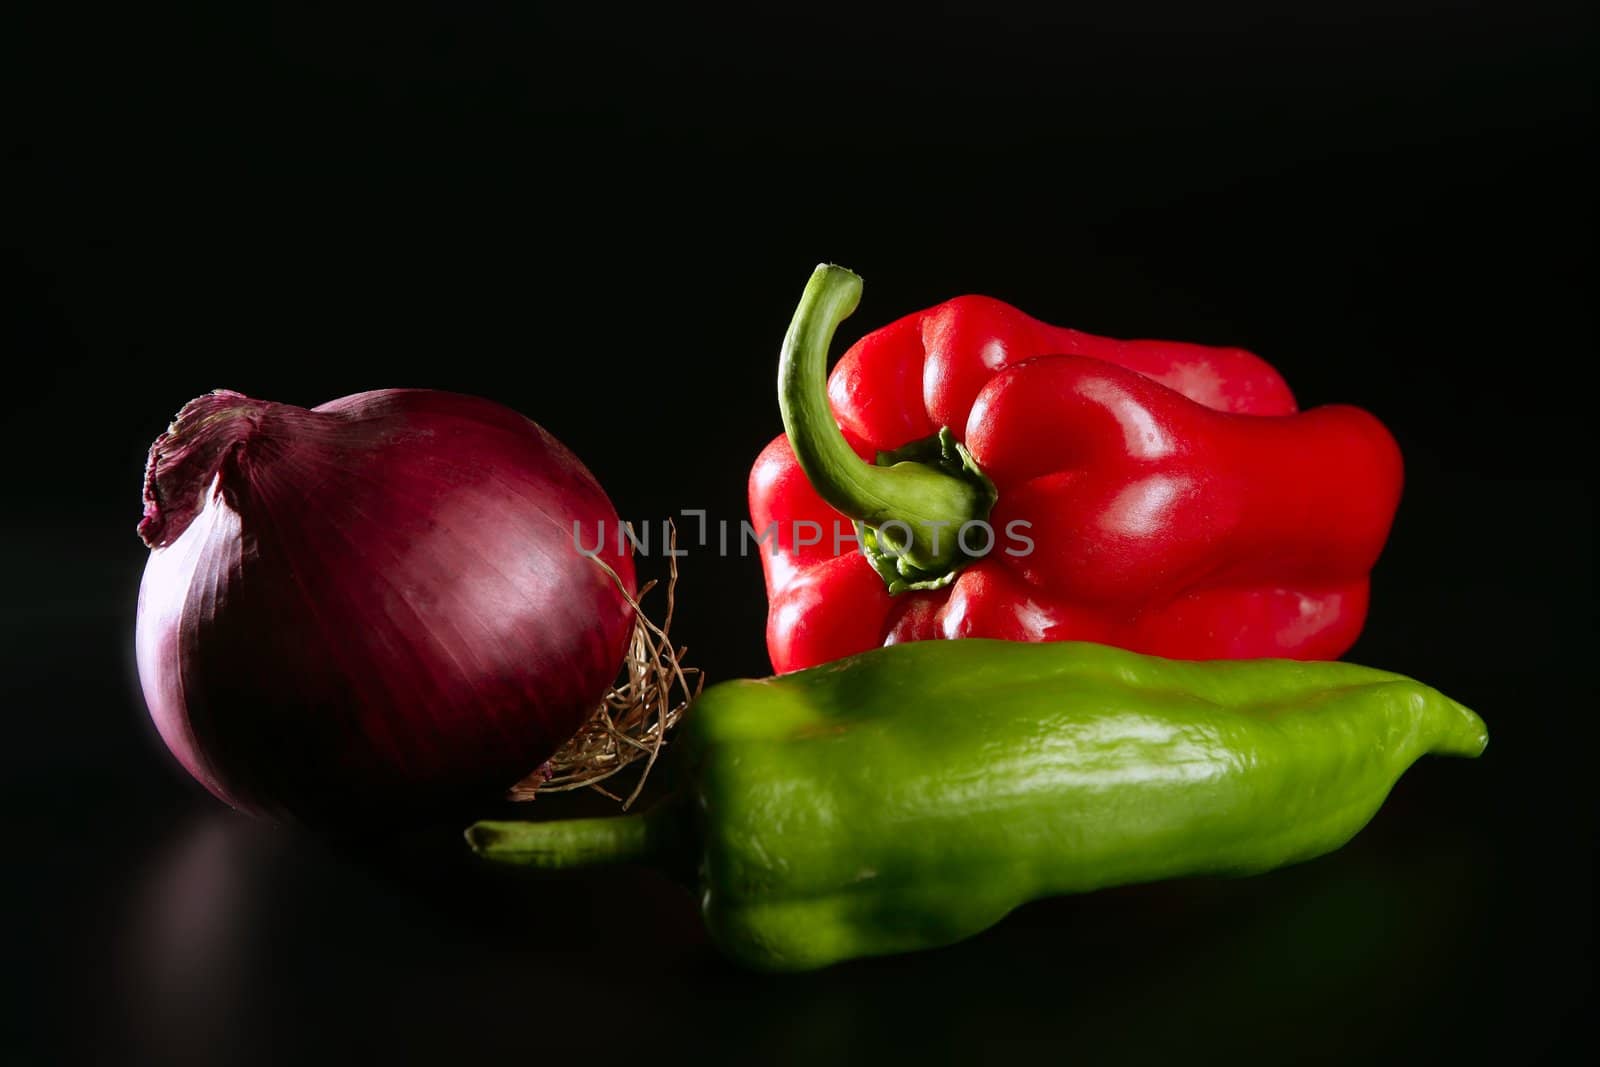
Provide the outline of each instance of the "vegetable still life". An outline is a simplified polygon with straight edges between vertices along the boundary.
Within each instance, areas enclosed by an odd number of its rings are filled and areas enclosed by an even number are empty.
[[[1393,523],[1403,476],[1398,446],[1376,417],[1343,404],[1300,410],[1279,373],[1243,349],[1103,338],[1046,325],[990,297],[961,296],[867,334],[826,375],[829,344],[862,293],[857,275],[826,263],[814,271],[781,347],[777,394],[784,432],[756,460],[748,491],[768,592],[769,678],[727,680],[705,688],[669,636],[675,565],[660,626],[641,609],[631,545],[619,536],[584,545],[581,529],[622,529],[609,497],[576,456],[534,422],[490,400],[426,390],[369,391],[308,409],[218,391],[189,402],[150,451],[139,534],[151,549],[140,594],[136,648],[145,699],[162,738],[189,774],[234,808],[321,827],[397,807],[420,813],[598,783],[631,765],[641,769],[627,812],[657,762],[668,792],[649,809],[606,818],[478,821],[465,831],[469,847],[493,864],[549,870],[619,862],[654,863],[689,876],[711,941],[737,963],[763,971],[804,971],[859,958],[947,945],[978,934],[1030,899],[1168,878],[1259,873],[1336,850],[1370,821],[1402,773],[1425,754],[1477,757],[1488,735],[1475,713],[1411,677],[1342,662],[1367,617],[1371,571]]]

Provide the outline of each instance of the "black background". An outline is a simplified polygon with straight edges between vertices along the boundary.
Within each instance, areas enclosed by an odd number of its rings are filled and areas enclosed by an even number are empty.
[[[1332,5],[1064,5],[1002,13],[978,4],[865,15],[846,5],[751,11],[588,9],[351,17],[238,4],[178,17],[131,4],[112,17],[46,4],[7,15],[6,262],[6,740],[1,744],[8,894],[6,1041],[25,1061],[272,1062],[695,1056],[715,1062],[882,1060],[1392,1059],[1491,1052],[1519,1062],[1577,1041],[1591,986],[1592,400],[1577,370],[1592,361],[1592,29],[1577,4],[1355,3]],[[132,612],[145,551],[133,535],[144,449],[184,400],[215,386],[306,405],[374,386],[426,386],[489,395],[538,419],[586,460],[627,519],[659,518],[689,506],[737,522],[749,463],[779,425],[771,387],[778,341],[811,265],[826,258],[852,266],[868,288],[841,340],[963,291],[996,294],[1045,319],[1095,332],[1245,345],[1278,364],[1304,404],[1350,401],[1378,412],[1403,443],[1409,484],[1355,659],[1421,677],[1480,710],[1494,738],[1482,761],[1424,761],[1403,780],[1374,824],[1339,854],[1258,879],[1143,887],[1033,905],[963,946],[787,979],[744,975],[711,953],[689,896],[647,871],[530,881],[475,867],[453,828],[353,849],[231,815],[185,779],[148,728],[131,663]],[[766,672],[759,564],[698,553],[684,560],[679,634],[713,678]]]

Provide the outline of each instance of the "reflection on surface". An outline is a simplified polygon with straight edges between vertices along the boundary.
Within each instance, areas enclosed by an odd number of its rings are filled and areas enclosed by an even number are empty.
[[[135,1045],[170,1063],[213,1062],[242,1036],[261,1032],[252,1025],[250,989],[263,894],[271,892],[271,880],[262,877],[278,842],[276,832],[220,809],[192,815],[161,845],[127,901],[126,937],[117,984],[126,1027]]]
[[[661,878],[621,868],[580,876],[510,878],[463,861],[451,840],[387,850],[378,865],[306,835],[207,809],[168,833],[127,890],[114,954],[115,1049],[161,1063],[294,1062],[387,1056],[448,1062],[494,1056],[593,1057],[598,1039],[615,1058],[685,1052],[711,1062],[808,1063],[915,1056],[972,1063],[1027,1051],[1101,1059],[1192,1057],[1196,1046],[1269,1052],[1297,1046],[1329,1024],[1328,1004],[1364,1004],[1363,1035],[1338,1035],[1343,1045],[1427,1041],[1413,1014],[1439,1017],[1470,990],[1472,917],[1483,905],[1460,842],[1435,837],[1400,848],[1366,836],[1332,857],[1258,878],[1136,887],[1026,906],[988,933],[950,949],[855,963],[796,977],[747,974],[720,960],[704,942],[689,894]]]

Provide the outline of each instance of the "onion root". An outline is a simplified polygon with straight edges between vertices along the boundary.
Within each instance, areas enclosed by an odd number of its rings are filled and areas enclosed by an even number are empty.
[[[637,597],[630,594],[613,569],[597,556],[591,559],[611,576],[634,611],[633,632],[618,681],[582,728],[550,759],[510,788],[508,798],[514,801],[530,801],[543,794],[591,788],[620,803],[625,811],[637,800],[665,742],[667,735],[705,684],[701,670],[682,665],[688,647],[674,647],[670,635],[678,574],[676,556],[669,553],[665,613],[659,626],[649,618],[639,603],[659,582],[652,580],[639,589]],[[636,784],[624,799],[601,784],[641,760],[645,762]],[[670,548],[676,549],[676,530],[672,526]]]

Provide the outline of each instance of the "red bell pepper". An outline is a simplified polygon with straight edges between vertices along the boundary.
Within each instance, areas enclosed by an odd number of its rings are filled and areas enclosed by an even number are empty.
[[[967,295],[901,319],[864,337],[847,352],[825,384],[827,353],[836,327],[857,305],[862,281],[842,268],[823,265],[808,285],[784,343],[778,389],[785,430],[759,457],[750,478],[750,505],[769,592],[768,648],[775,670],[784,673],[898,641],[975,636],[1029,640],[1089,640],[1173,658],[1337,658],[1355,641],[1365,619],[1371,569],[1387,538],[1403,482],[1399,448],[1377,418],[1352,406],[1330,405],[1299,413],[1286,383],[1268,364],[1244,350],[1165,342],[1112,340],[1044,324],[995,299]]]

